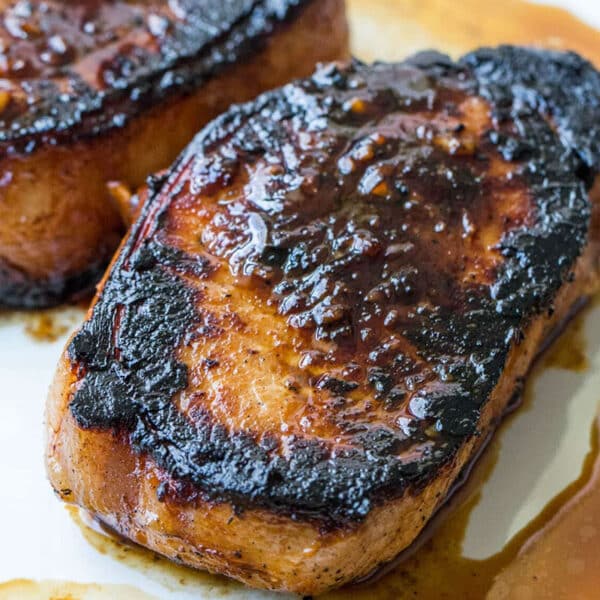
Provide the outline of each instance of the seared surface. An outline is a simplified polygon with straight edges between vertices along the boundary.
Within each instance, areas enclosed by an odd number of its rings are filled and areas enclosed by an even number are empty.
[[[240,0],[225,2],[214,0],[143,1],[101,0],[69,2],[52,1],[39,2],[21,1],[7,2],[0,28],[0,46],[3,50],[2,68],[9,84],[3,87],[10,99],[0,115],[0,147],[5,152],[32,152],[38,143],[55,143],[92,135],[123,126],[141,110],[171,96],[190,91],[224,67],[255,53],[280,22],[293,19],[299,8],[309,3],[301,0]]]
[[[600,119],[600,75],[576,55],[504,47],[473,52],[456,64],[436,53],[423,53],[401,64],[325,66],[313,76],[235,108],[205,128],[162,180],[156,181],[143,210],[109,272],[87,322],[69,345],[49,404],[49,470],[55,487],[134,539],[194,565],[216,569],[260,586],[314,593],[365,574],[409,544],[442,500],[460,471],[496,423],[547,332],[593,284],[599,248],[590,242],[591,204],[588,193],[600,163],[599,139],[589,135]],[[118,454],[140,457],[136,469],[153,482],[136,499],[136,514],[159,511],[160,519],[151,523],[108,500],[102,472],[76,473],[94,446],[112,445]],[[237,531],[211,547],[200,520],[219,520],[222,506],[232,506],[240,528],[259,540],[252,543]],[[270,541],[265,532],[274,518],[285,524],[287,551],[262,567],[246,557]],[[328,550],[295,561],[310,537]],[[175,513],[195,524],[183,534],[172,519]],[[232,544],[246,560],[240,567],[224,550]],[[577,112],[565,104],[564,89],[579,100]],[[209,546],[216,555],[195,557],[193,549]]]
[[[4,206],[0,212],[0,266],[0,301],[9,304],[37,305],[56,302],[104,267],[121,233],[118,214],[106,188],[108,180],[121,180],[131,188],[140,185],[148,174],[168,165],[203,124],[236,102],[248,100],[264,90],[311,72],[317,60],[330,60],[346,56],[347,35],[342,0],[237,0],[228,2],[191,0],[138,2],[113,1],[41,2],[21,1],[0,3],[0,73],[4,77],[0,92],[0,160],[4,160],[0,193]],[[75,244],[66,239],[65,230],[80,232]],[[326,31],[330,37],[320,45],[314,44]]]

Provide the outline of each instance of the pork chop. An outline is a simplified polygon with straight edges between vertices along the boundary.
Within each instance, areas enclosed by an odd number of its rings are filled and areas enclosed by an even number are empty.
[[[317,61],[335,60],[347,56],[347,31],[343,0],[186,0],[32,1],[0,2],[0,208],[0,304],[31,307],[51,305],[97,283],[125,232],[117,205],[151,173],[169,166],[202,125],[228,108],[231,103],[250,100],[263,91],[311,73]]]
[[[597,284],[599,263],[597,195],[592,188],[600,162],[600,76],[589,63],[573,54],[509,47],[477,50],[456,62],[431,51],[397,64],[329,64],[313,75],[232,109],[203,130],[164,176],[154,181],[143,209],[103,281],[85,324],[67,345],[48,402],[48,473],[57,493],[132,540],[182,563],[233,577],[255,587],[314,595],[369,575],[412,543],[496,425],[547,336]]]

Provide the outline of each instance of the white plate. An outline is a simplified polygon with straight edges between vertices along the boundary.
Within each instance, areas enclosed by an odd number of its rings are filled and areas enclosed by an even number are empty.
[[[0,486],[0,582],[22,578],[38,580],[59,580],[129,585],[161,598],[201,600],[223,593],[223,580],[201,576],[182,586],[174,575],[151,576],[108,554],[102,554],[85,540],[81,531],[63,505],[56,500],[45,477],[43,462],[43,406],[56,361],[67,337],[66,333],[54,342],[38,342],[25,333],[23,318],[0,318],[0,455],[2,479]],[[584,329],[590,366],[583,374],[550,367],[532,381],[533,397],[526,410],[522,410],[502,433],[502,443],[498,461],[490,478],[483,488],[481,501],[471,515],[464,547],[467,556],[483,558],[496,552],[561,490],[578,477],[583,459],[589,448],[589,431],[600,400],[600,306],[587,313]],[[582,0],[578,2],[552,2],[569,8],[600,28],[600,4]],[[232,584],[226,588],[229,598],[261,598],[270,596]],[[74,310],[57,313],[56,318],[73,327],[84,313]],[[91,591],[85,597],[118,597],[117,588],[111,592]],[[134,597],[126,590],[120,589],[122,598]],[[0,587],[0,598],[12,597]]]

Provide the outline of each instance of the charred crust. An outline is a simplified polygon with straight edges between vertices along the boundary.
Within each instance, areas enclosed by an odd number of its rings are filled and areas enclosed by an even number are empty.
[[[465,56],[461,62],[472,69],[479,82],[479,93],[491,102],[495,117],[503,130],[513,130],[510,134],[501,132],[496,143],[506,152],[510,146],[509,160],[523,160],[527,184],[536,195],[537,219],[531,226],[510,232],[502,241],[502,252],[505,258],[504,266],[492,289],[497,312],[525,317],[532,308],[539,312],[550,307],[555,293],[562,284],[569,281],[571,267],[586,242],[591,215],[591,207],[587,193],[600,166],[600,74],[586,61],[574,53],[564,53],[503,46],[497,49],[481,49]],[[562,143],[557,143],[556,132],[561,136]]]
[[[35,308],[53,306],[65,301],[65,299],[72,301],[80,298],[91,297],[95,287],[105,270],[109,260],[108,255],[104,260],[98,261],[83,272],[78,273],[68,276],[55,276],[45,279],[34,278],[11,265],[0,262],[0,307],[19,308],[31,309]]]
[[[600,166],[600,125],[598,118],[600,107],[600,73],[585,59],[573,52],[562,52],[521,48],[512,46],[501,46],[497,48],[482,48],[468,54],[459,62],[473,71],[479,82],[480,93],[492,101],[496,117],[501,120],[509,120],[537,113],[551,117],[563,140],[581,162],[577,174],[589,187]],[[527,140],[530,146],[533,140]]]
[[[30,153],[41,145],[67,143],[124,127],[137,114],[165,100],[187,94],[228,66],[258,53],[273,30],[289,21],[312,0],[238,0],[234,2],[184,0],[178,3],[179,14],[173,14],[165,8],[122,2],[84,5],[55,2],[46,3],[23,1],[7,9],[0,33],[9,49],[3,58],[13,86],[0,116],[0,153]],[[125,37],[116,51],[82,68],[93,72],[80,73],[78,61],[84,62],[88,51],[114,45],[121,35]]]
[[[81,427],[128,431],[136,440],[144,437],[135,430],[152,429],[171,404],[172,397],[187,386],[187,368],[173,356],[173,350],[182,340],[189,327],[196,319],[194,302],[198,293],[186,286],[172,266],[173,254],[162,251],[162,246],[136,239],[140,229],[139,222],[130,235],[129,241],[112,269],[111,274],[101,293],[101,301],[94,306],[93,314],[73,339],[68,350],[71,359],[85,375],[70,405],[71,410]],[[142,220],[157,197],[151,196],[142,215]],[[198,275],[200,263],[194,262],[194,274]],[[118,340],[113,339],[115,326],[120,331]],[[163,214],[159,211],[154,218],[159,223]],[[205,273],[210,271],[210,265],[204,264]]]
[[[291,327],[334,344],[340,364],[356,363],[348,380],[333,373],[314,382],[320,394],[330,393],[342,411],[347,398],[360,391],[393,412],[402,406],[406,417],[396,428],[375,427],[340,416],[353,444],[338,448],[329,440],[293,438],[284,457],[274,437],[266,442],[250,431],[230,431],[206,414],[195,414],[193,422],[179,412],[171,398],[187,386],[187,370],[174,353],[196,320],[196,293],[182,271],[201,278],[212,276],[211,262],[165,250],[154,206],[171,201],[163,189],[149,200],[97,303],[93,315],[73,341],[68,352],[80,380],[69,407],[80,427],[127,432],[133,451],[150,455],[170,479],[160,490],[161,499],[187,502],[199,497],[228,502],[237,507],[263,507],[299,519],[314,519],[327,526],[361,521],[378,502],[424,487],[477,431],[480,414],[500,378],[508,352],[532,318],[547,311],[587,243],[590,214],[588,187],[598,168],[598,140],[588,135],[600,121],[598,74],[588,64],[571,54],[504,47],[473,52],[457,63],[438,53],[423,53],[400,64],[325,66],[311,78],[262,96],[253,103],[234,108],[201,132],[176,165],[187,164],[197,192],[213,193],[216,173],[227,177],[241,164],[252,165],[265,156],[282,165],[282,149],[298,132],[311,131],[319,140],[309,154],[297,157],[319,171],[298,184],[295,167],[273,171],[265,186],[269,198],[250,207],[264,222],[230,221],[228,232],[265,227],[270,236],[255,255],[230,260],[230,268],[269,282],[267,295]],[[465,270],[462,259],[430,267],[425,259],[401,258],[419,247],[419,236],[400,236],[403,211],[416,210],[412,195],[437,194],[434,205],[445,213],[438,232],[457,227],[460,210],[485,205],[487,165],[496,156],[514,167],[516,184],[532,200],[525,221],[506,227],[499,246],[500,263],[485,271],[491,280],[457,283]],[[384,115],[442,110],[445,115],[460,115],[460,102],[473,97],[484,98],[497,118],[471,155],[445,154],[432,147],[426,134],[406,132],[404,140],[380,135],[376,125]],[[562,88],[567,81],[577,87],[578,111],[569,110]],[[138,240],[147,223],[155,233]],[[294,204],[300,184],[304,206]],[[401,348],[390,330],[410,344]]]

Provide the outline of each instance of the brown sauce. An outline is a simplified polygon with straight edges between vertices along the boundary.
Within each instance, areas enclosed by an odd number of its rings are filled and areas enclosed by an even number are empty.
[[[472,511],[480,500],[482,488],[489,478],[497,462],[502,441],[502,434],[519,415],[518,411],[508,416],[473,470],[467,483],[451,500],[433,524],[428,538],[416,552],[381,578],[325,595],[323,600],[401,600],[406,597],[424,600],[477,600],[488,597],[496,600],[517,599],[593,598],[593,585],[599,583],[600,557],[595,550],[600,539],[600,421],[593,423],[590,439],[590,448],[578,478],[548,503],[541,513],[511,539],[499,552],[484,560],[471,559],[463,555],[463,544]],[[244,587],[236,582],[180,566],[150,551],[110,534],[73,507],[66,508],[86,539],[98,552],[112,557],[159,583],[172,592],[179,590],[209,592],[214,597],[244,592]],[[551,355],[566,356],[575,338],[586,364],[585,348],[581,335],[587,310],[575,319],[549,349],[549,354],[540,359],[529,377],[520,411],[527,410],[532,400],[533,382],[549,365],[572,369],[572,363],[552,362]],[[568,578],[568,590],[578,590],[579,596],[553,595],[555,572]],[[579,333],[572,334],[571,325]]]
[[[577,372],[585,372],[589,366],[586,350],[585,325],[585,314],[580,314],[572,320],[561,335],[548,349],[543,357],[544,365],[548,367],[562,369]]]
[[[340,600],[348,598],[359,600],[397,600],[412,598],[423,600],[480,600],[490,593],[492,598],[523,598],[517,592],[527,581],[522,581],[520,575],[536,576],[539,582],[552,577],[555,565],[543,562],[550,552],[559,567],[570,559],[565,556],[563,540],[549,539],[545,535],[556,537],[552,524],[564,514],[568,521],[570,513],[564,507],[578,506],[595,482],[600,484],[600,467],[597,423],[592,430],[590,449],[579,478],[548,503],[541,513],[509,541],[501,551],[484,560],[477,560],[463,556],[462,548],[471,513],[480,499],[481,488],[490,475],[496,462],[500,443],[497,437],[475,468],[468,483],[445,510],[444,520],[429,540],[413,555],[380,580],[327,595],[328,600]],[[599,541],[600,527],[600,487],[596,486],[596,509],[582,530],[590,552]],[[585,565],[579,559],[570,577],[581,575],[598,584],[598,560]],[[529,559],[528,546],[532,546],[533,559]],[[549,598],[563,598],[568,596],[543,596]],[[574,596],[578,598],[590,598],[593,596]],[[531,595],[532,600],[542,596]]]
[[[131,586],[124,585],[96,584],[84,584],[71,582],[49,581],[35,581],[27,579],[16,579],[0,584],[0,600],[95,600],[99,598],[109,598],[113,600],[156,600],[155,596],[149,595]]]
[[[549,507],[556,514],[537,534],[529,539],[515,560],[511,561],[496,579],[488,595],[489,600],[506,600],[516,598],[525,600],[572,598],[583,600],[599,598],[600,568],[600,555],[598,548],[600,537],[600,461],[597,456],[598,444],[598,434],[596,429],[594,449],[588,457],[582,476],[578,482],[563,492]],[[576,489],[577,493],[569,499],[570,493]],[[582,487],[578,483],[587,480]],[[595,452],[595,461],[591,460]]]
[[[27,315],[25,322],[25,331],[29,336],[38,341],[55,341],[67,332],[69,327],[67,323],[62,322],[53,314],[45,311]]]
[[[478,502],[481,487],[491,472],[498,454],[501,431],[475,469],[469,482],[446,510],[451,513],[427,543],[414,555],[377,582],[332,594],[329,598],[386,599],[416,598],[423,599],[512,599],[597,598],[600,575],[600,462],[598,456],[598,427],[594,424],[591,447],[579,478],[548,504],[545,509],[498,553],[486,560],[473,560],[462,556],[462,546],[471,512]],[[511,43],[575,50],[600,66],[600,36],[597,30],[583,23],[562,9],[535,5],[519,0],[496,2],[437,0],[348,0],[355,55],[365,60],[395,60],[425,48],[441,49],[455,56],[478,46]],[[582,315],[574,320],[550,349],[537,369],[548,366],[582,372],[588,367]],[[598,306],[599,295],[592,300],[592,306]],[[502,429],[511,425],[509,418]]]
[[[23,330],[29,337],[37,342],[55,342],[70,331],[74,329],[81,321],[85,313],[83,307],[74,306],[72,307],[62,307],[54,309],[27,311],[10,311],[0,312],[0,329],[5,325],[19,324],[23,326]]]

